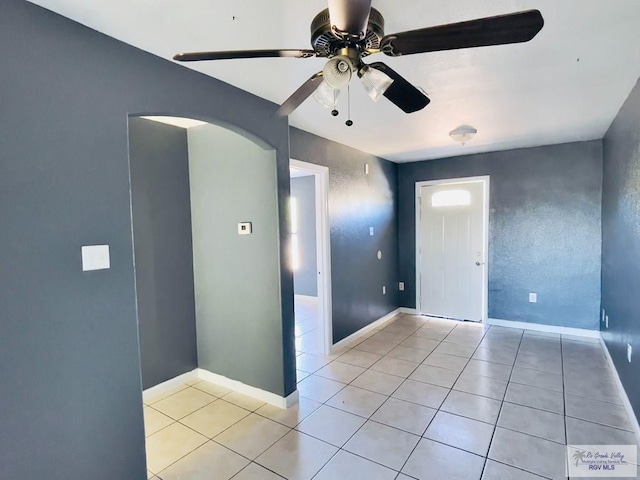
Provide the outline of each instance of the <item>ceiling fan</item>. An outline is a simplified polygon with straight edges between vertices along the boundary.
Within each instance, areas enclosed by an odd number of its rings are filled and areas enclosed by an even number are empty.
[[[544,25],[543,17],[538,10],[531,10],[386,35],[384,33],[384,19],[381,13],[371,6],[372,0],[328,0],[328,8],[320,12],[311,23],[311,49],[254,50],[199,52],[178,54],[173,59],[182,62],[213,60],[275,57],[304,58],[320,57],[329,59],[322,70],[311,77],[280,106],[278,114],[284,116],[289,115],[311,95],[320,103],[329,108],[333,105],[332,114],[337,115],[335,106],[340,90],[349,84],[354,74],[358,76],[370,97],[376,102],[383,95],[406,113],[418,112],[429,104],[430,100],[425,94],[388,66],[381,62],[367,64],[362,60],[371,54],[382,53],[393,57],[430,52],[526,42],[534,38]]]

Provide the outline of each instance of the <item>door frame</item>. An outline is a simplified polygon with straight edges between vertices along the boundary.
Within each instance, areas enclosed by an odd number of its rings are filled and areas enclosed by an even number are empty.
[[[328,209],[329,189],[329,167],[318,165],[290,158],[290,167],[308,172],[313,174],[315,182],[316,233],[316,257],[318,273],[317,289],[318,293],[318,311],[322,333],[324,355],[331,355],[333,344],[332,321],[331,265],[330,229]]]
[[[484,216],[483,223],[483,254],[484,262],[483,277],[482,314],[481,323],[485,323],[488,319],[488,288],[489,250],[489,225],[490,203],[490,175],[480,176],[455,178],[415,182],[415,263],[416,285],[416,310],[419,315],[422,311],[421,298],[420,243],[421,245],[420,230],[420,219],[421,215],[420,206],[420,198],[421,188],[426,186],[455,185],[469,183],[482,183],[484,200],[483,211]]]

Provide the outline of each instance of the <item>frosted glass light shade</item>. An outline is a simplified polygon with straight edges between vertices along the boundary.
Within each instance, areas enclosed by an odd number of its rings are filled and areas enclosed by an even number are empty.
[[[331,87],[327,82],[323,80],[319,87],[314,91],[313,97],[319,104],[327,108],[332,109],[337,105],[338,98],[341,90],[336,90]]]
[[[365,90],[376,103],[394,81],[392,78],[377,69],[366,66],[362,71],[360,78]]]

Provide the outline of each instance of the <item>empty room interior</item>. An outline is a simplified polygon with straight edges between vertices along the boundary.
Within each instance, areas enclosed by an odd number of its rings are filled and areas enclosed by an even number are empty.
[[[427,480],[569,480],[581,478],[638,478],[640,393],[640,50],[640,4],[635,0],[502,0],[494,2],[411,0],[140,1],[0,0],[0,423],[0,480],[133,480]]]

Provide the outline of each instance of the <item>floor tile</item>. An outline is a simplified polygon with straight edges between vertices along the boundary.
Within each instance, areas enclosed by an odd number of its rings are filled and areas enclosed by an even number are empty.
[[[329,363],[331,360],[323,356],[304,353],[296,357],[296,368],[309,373],[313,373]]]
[[[347,443],[343,449],[384,465],[395,470],[400,470],[418,442],[420,437],[394,428],[371,421],[368,421]]]
[[[382,332],[388,333],[399,334],[404,334],[406,337],[416,332],[420,327],[416,325],[403,325],[396,322],[384,328]]]
[[[291,428],[294,427],[320,407],[322,403],[316,401],[302,396],[300,396],[297,404],[286,409],[283,409],[272,405],[266,404],[255,412],[256,413]]]
[[[424,365],[429,365],[456,371],[458,374],[462,372],[469,360],[468,358],[451,355],[438,353],[433,352],[423,362]]]
[[[215,441],[235,452],[250,459],[254,459],[290,431],[290,429],[280,424],[256,414],[251,414],[238,422],[226,430],[215,437]]]
[[[225,480],[230,479],[247,465],[249,461],[241,456],[212,441],[210,441],[198,448],[164,470],[160,473],[162,480],[180,480],[184,479],[195,480],[210,480],[214,471],[216,480]]]
[[[428,365],[420,365],[409,377],[409,379],[423,382],[447,388],[451,388],[457,380],[459,373],[455,371]]]
[[[490,445],[494,429],[494,425],[440,411],[437,414],[425,432],[424,437],[436,441],[485,457]]]
[[[251,463],[235,476],[234,475],[233,480],[282,480],[282,477],[274,473],[255,463]]]
[[[370,367],[373,370],[406,378],[420,365],[417,363],[399,359],[387,356],[386,356]]]
[[[402,334],[387,332],[383,330],[383,331],[378,332],[370,337],[368,337],[372,340],[388,343],[391,343],[396,345],[400,344],[403,340],[409,336],[409,334]]]
[[[422,439],[401,471],[420,480],[446,479],[477,480],[481,478],[485,458],[427,439]]]
[[[361,426],[365,423],[366,419],[338,409],[324,405],[297,426],[296,430],[300,431],[314,437],[338,447],[342,447]]]
[[[364,368],[336,361],[330,363],[316,372],[315,375],[319,376],[343,383],[350,383],[366,370]]]
[[[512,368],[509,366],[475,359],[471,359],[463,372],[467,373],[492,378],[504,381],[508,381],[511,375]]]
[[[425,383],[412,380],[406,380],[392,395],[392,397],[411,402],[436,409],[439,409],[450,390],[445,388]]]
[[[338,450],[337,448],[300,432],[292,431],[271,447],[256,460],[257,463],[278,474],[290,480],[310,480],[334,455]]]
[[[471,358],[474,353],[476,346],[472,346],[452,343],[447,343],[446,339],[433,351],[436,353],[448,354],[456,356],[467,358]]]
[[[356,379],[352,383],[352,385],[361,388],[385,395],[390,395],[401,385],[405,378],[372,370],[368,370]]]
[[[222,397],[222,400],[226,401],[240,407],[250,411],[254,411],[265,405],[265,402],[236,392],[232,392]]]
[[[569,445],[623,445],[638,444],[633,432],[618,429],[597,424],[574,418],[566,417],[567,439]]]
[[[443,411],[485,422],[485,423],[496,424],[501,408],[501,402],[497,400],[454,390],[451,391],[440,408]]]
[[[167,467],[208,441],[208,438],[190,429],[179,423],[175,423],[148,437],[146,441],[147,468],[154,473],[160,473]]]
[[[296,370],[296,381],[299,382],[311,375],[310,373],[301,371],[302,370]]]
[[[507,386],[507,382],[487,377],[483,377],[478,375],[474,375],[463,372],[453,387],[455,390],[496,399],[501,401],[504,397]]]
[[[633,427],[625,408],[622,406],[581,397],[566,395],[565,399],[566,411],[566,415],[572,417],[624,430],[633,431]]]
[[[338,359],[341,362],[365,368],[368,368],[381,358],[383,357],[377,354],[355,349],[351,349],[346,353],[340,356]]]
[[[145,406],[143,412],[144,410],[144,420],[145,436],[149,436],[166,427],[174,422],[175,420],[159,412],[151,407]]]
[[[428,356],[429,352],[425,350],[399,345],[392,350],[386,355],[387,357],[396,358],[407,361],[417,363],[421,362]]]
[[[178,420],[211,403],[217,399],[213,396],[194,388],[190,387],[173,395],[153,404],[153,408],[174,419]]]
[[[513,366],[515,362],[516,356],[516,352],[508,350],[500,349],[490,349],[479,347],[474,353],[472,358],[485,361]]]
[[[533,474],[489,459],[486,464],[482,478],[482,480],[544,480],[544,478]]]
[[[413,335],[406,339],[400,344],[403,346],[423,350],[429,352],[433,351],[439,344],[439,341],[417,336]]]
[[[498,422],[498,426],[530,435],[565,444],[565,428],[564,417],[555,413],[550,412],[505,402],[502,409]]]
[[[368,339],[354,347],[358,350],[366,351],[372,353],[380,355],[385,355],[395,348],[396,344],[392,343],[382,342]]]
[[[163,393],[155,396],[144,401],[144,403],[148,405],[152,405],[179,392],[190,387],[186,384],[180,386]]]
[[[311,375],[299,383],[297,387],[300,395],[310,398],[319,402],[324,403],[345,387],[345,384],[321,377],[315,375]]]
[[[405,401],[394,398],[389,398],[375,413],[370,419],[416,435],[422,435],[433,418],[437,411],[428,407]]]
[[[412,335],[433,340],[438,341],[442,341],[449,334],[450,330],[444,329],[435,328],[431,327],[427,323],[427,326],[420,328]]]
[[[599,376],[593,376],[590,371],[589,374],[573,375],[564,375],[565,392],[568,394],[621,405],[623,404],[616,385],[612,379]]]
[[[546,372],[561,374],[562,372],[562,362],[560,357],[552,356],[552,357],[542,354],[524,354],[519,352],[515,363],[515,367],[519,367]]]
[[[561,393],[520,384],[510,382],[505,397],[505,401],[508,402],[554,412],[555,413],[564,414],[564,401]]]
[[[397,472],[383,466],[342,450],[335,455],[322,469],[313,480],[348,480],[358,478],[369,480],[395,480]]]
[[[557,374],[515,367],[512,375],[510,381],[516,383],[528,385],[559,392],[563,392],[563,378],[561,374]]]
[[[250,412],[235,405],[229,403],[223,400],[218,400],[181,419],[181,423],[202,434],[210,438],[214,437],[250,414]]]
[[[327,405],[367,418],[371,416],[386,400],[387,396],[352,386],[347,386],[327,402]]]
[[[489,458],[527,471],[535,474],[556,480],[566,479],[566,447],[554,442],[497,427],[494,436],[489,453]]]
[[[202,381],[196,384],[192,387],[214,396],[220,398],[224,396],[231,392],[231,390],[221,386],[206,381]]]

